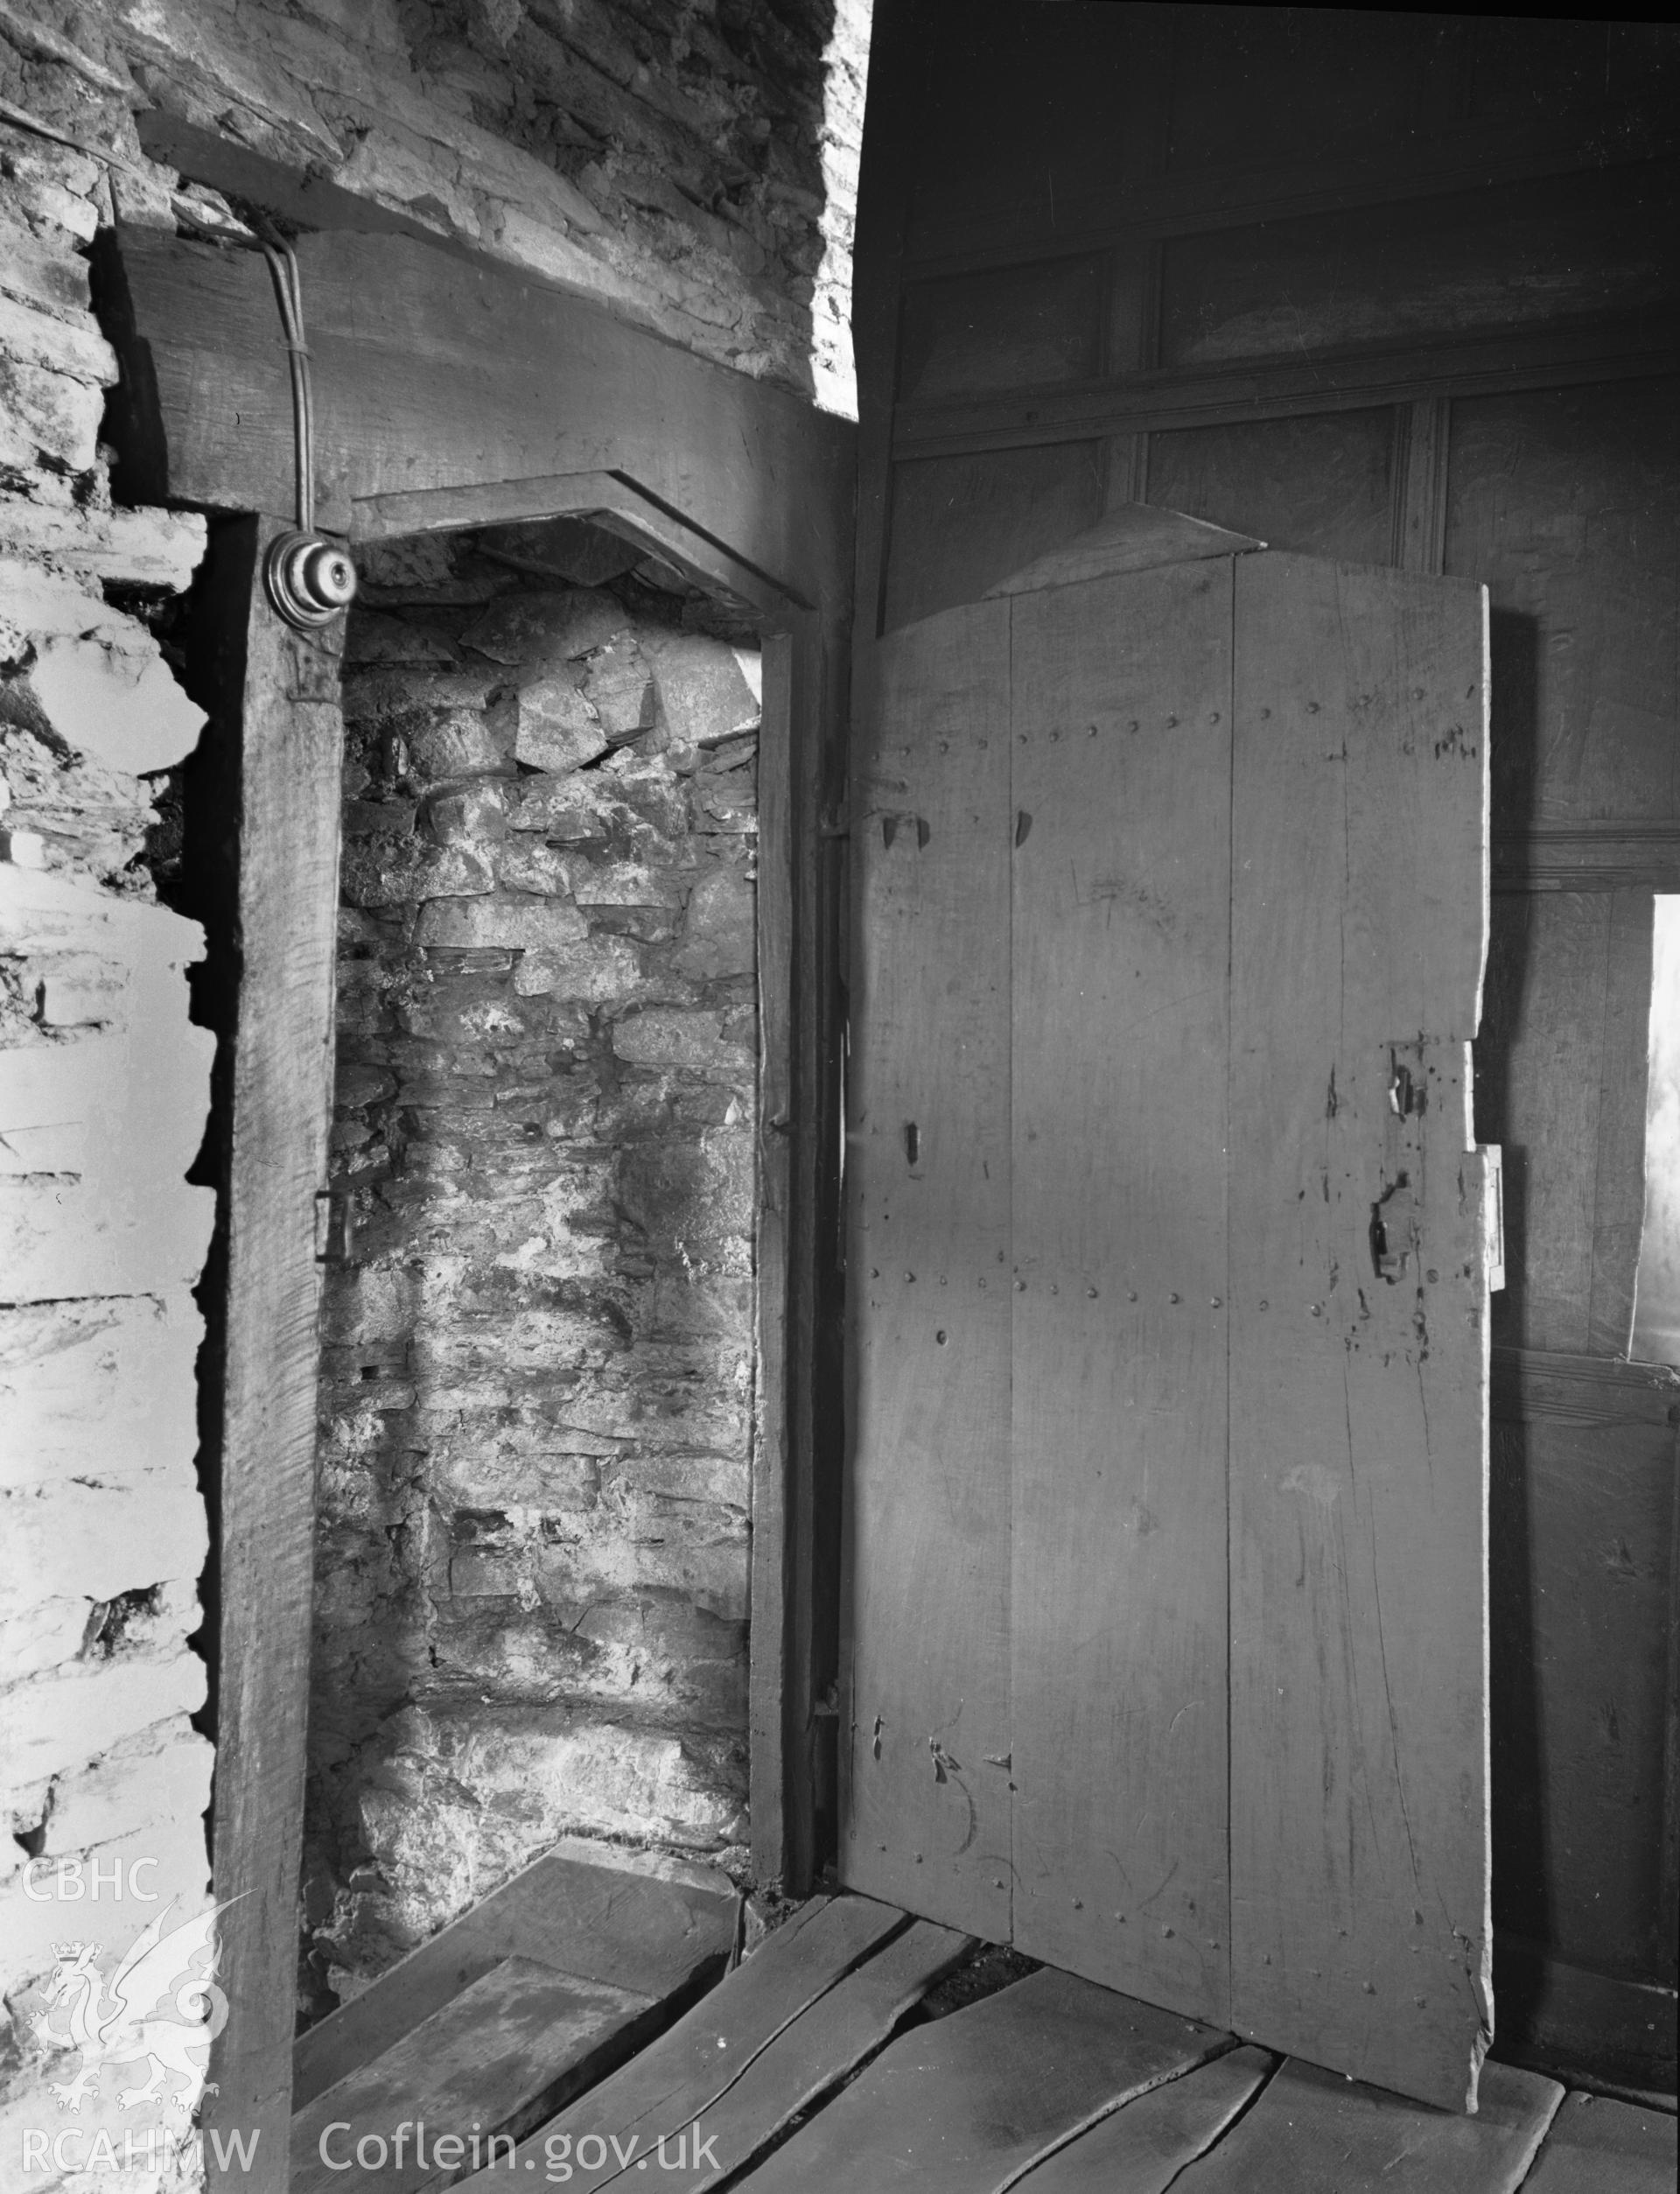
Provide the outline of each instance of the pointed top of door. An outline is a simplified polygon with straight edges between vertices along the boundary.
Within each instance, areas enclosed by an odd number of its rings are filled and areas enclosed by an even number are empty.
[[[1243,553],[1264,548],[1264,542],[1173,511],[1138,501],[1116,506],[1095,526],[987,589],[988,599],[1031,592],[1180,561]]]

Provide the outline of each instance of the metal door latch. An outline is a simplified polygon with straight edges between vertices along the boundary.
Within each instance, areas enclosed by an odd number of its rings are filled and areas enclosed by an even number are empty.
[[[347,1265],[354,1262],[354,1223],[352,1198],[346,1191],[329,1188],[316,1192],[314,1212],[314,1251],[316,1262],[333,1265]]]

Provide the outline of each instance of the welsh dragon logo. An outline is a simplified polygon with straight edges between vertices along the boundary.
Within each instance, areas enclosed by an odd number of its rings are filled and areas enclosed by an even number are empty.
[[[56,1966],[46,1984],[46,2010],[34,2020],[36,2032],[54,2048],[80,2051],[80,2064],[73,2078],[50,2084],[60,2111],[80,2114],[83,2099],[96,2093],[106,2069],[146,2067],[145,2078],[116,2092],[117,2106],[125,2112],[160,2099],[186,2118],[204,2093],[209,2045],[227,2021],[228,1999],[213,1977],[217,1952],[215,1923],[226,1903],[165,1931],[172,1903],[147,1925],[107,1980],[96,1966],[100,1944],[69,1942],[54,1945]],[[67,2014],[67,2030],[55,2028],[52,2018],[60,2010]],[[183,2084],[166,2094],[172,2079]]]

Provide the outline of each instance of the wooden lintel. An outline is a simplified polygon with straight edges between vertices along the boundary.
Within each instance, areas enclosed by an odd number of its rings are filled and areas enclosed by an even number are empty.
[[[840,615],[850,578],[855,429],[794,393],[699,357],[594,305],[406,235],[337,230],[303,236],[297,246],[314,394],[318,518],[330,529],[350,531],[358,505],[392,497],[603,472],[636,483],[641,503],[666,512],[794,599]],[[285,515],[292,508],[293,426],[289,379],[270,274],[260,256],[130,228],[119,232],[113,315],[124,359],[125,487],[138,498]]]

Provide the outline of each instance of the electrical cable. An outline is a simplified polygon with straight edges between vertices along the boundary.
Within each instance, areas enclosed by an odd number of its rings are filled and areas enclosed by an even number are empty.
[[[293,403],[298,523],[300,532],[314,532],[313,431],[312,394],[309,367],[309,354],[304,338],[300,277],[295,253],[288,242],[263,237],[261,244],[275,284],[289,360]]]
[[[267,224],[258,238],[273,281],[289,363],[293,410],[297,530],[275,538],[265,563],[265,579],[271,604],[285,620],[304,631],[323,626],[350,604],[357,588],[354,567],[345,547],[318,534],[315,523],[314,434],[313,397],[298,263],[290,243]]]

